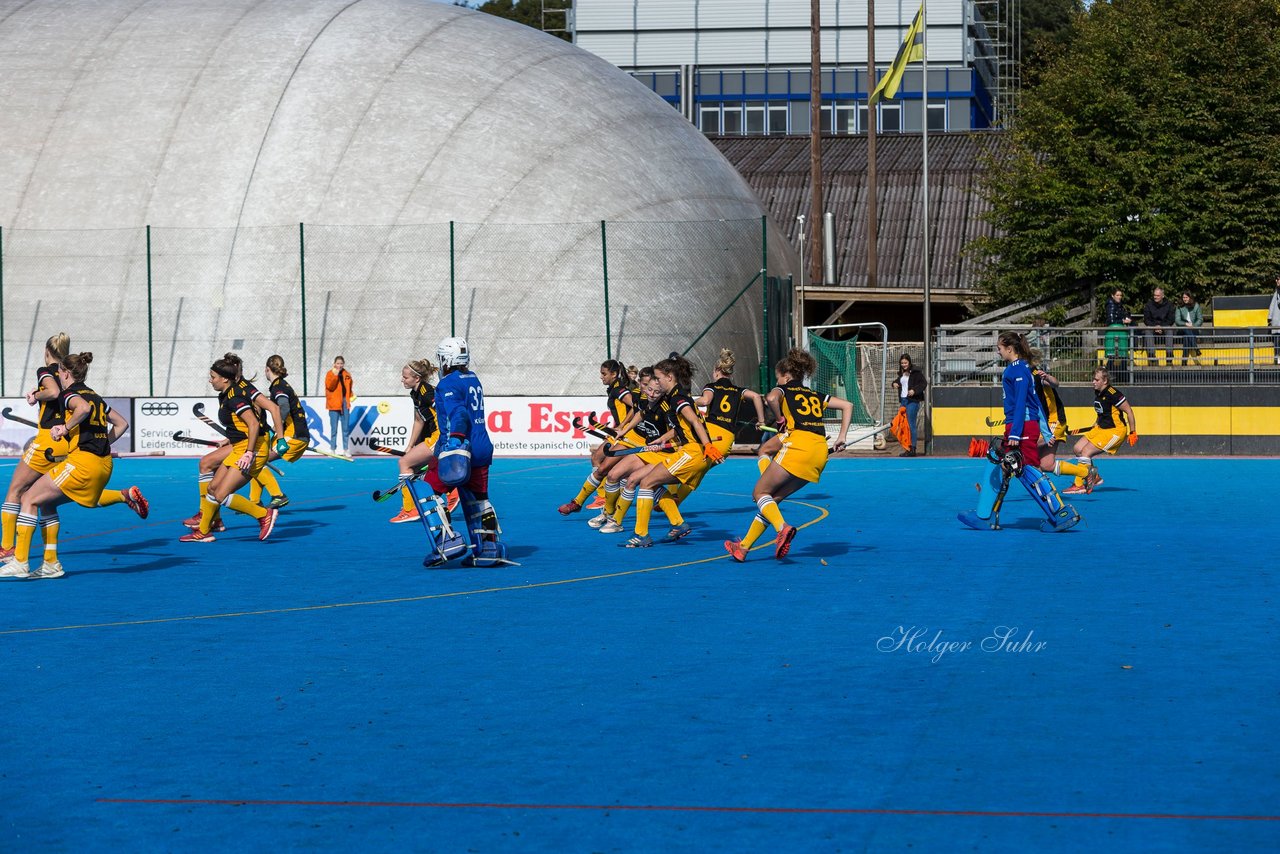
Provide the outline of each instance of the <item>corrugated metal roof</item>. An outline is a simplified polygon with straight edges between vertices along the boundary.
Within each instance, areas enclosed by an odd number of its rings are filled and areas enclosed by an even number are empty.
[[[931,134],[929,138],[930,242],[931,289],[973,290],[972,269],[962,254],[963,247],[977,237],[991,234],[993,228],[980,218],[988,207],[978,192],[982,156],[999,145],[1000,132]],[[923,224],[922,137],[918,134],[884,134],[877,136],[878,230],[878,287],[923,290]],[[799,252],[797,215],[808,215],[810,154],[808,137],[724,137],[711,139],[754,189],[773,218]],[[823,138],[823,178],[825,209],[835,214],[837,285],[865,289],[867,254],[867,140],[865,136],[835,136]]]

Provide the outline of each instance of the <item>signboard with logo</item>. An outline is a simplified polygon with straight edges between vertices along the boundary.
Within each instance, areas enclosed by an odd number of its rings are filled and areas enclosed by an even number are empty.
[[[558,456],[587,454],[597,440],[572,427],[572,420],[604,409],[604,396],[585,397],[487,397],[486,414],[489,432],[498,456]],[[177,442],[171,438],[176,431],[201,439],[218,439],[217,434],[193,415],[193,405],[202,402],[205,416],[217,420],[217,400],[211,398],[138,398],[135,402],[135,451],[163,450],[169,455],[201,455],[207,449]],[[350,434],[349,451],[354,456],[371,456],[370,442],[398,450],[405,450],[413,427],[413,407],[407,395],[381,398],[360,397],[349,411]],[[333,450],[330,418],[322,396],[302,399],[313,444],[325,450]]]
[[[0,456],[15,456],[20,454],[26,442],[36,434],[36,428],[19,423],[11,418],[0,415]],[[132,415],[131,411],[132,399],[109,397],[104,399],[108,406],[120,412],[130,423],[130,427],[123,436],[113,443],[112,450],[116,452],[127,452],[131,450],[133,435]],[[25,398],[1,398],[0,403],[0,413],[7,412],[14,416],[34,423],[38,422],[39,408],[26,402]]]

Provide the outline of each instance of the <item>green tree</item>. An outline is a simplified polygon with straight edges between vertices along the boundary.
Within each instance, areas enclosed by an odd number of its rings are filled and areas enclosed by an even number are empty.
[[[543,12],[544,8],[550,12],[547,17],[546,25],[550,28],[565,29],[565,12],[550,10],[569,10],[572,6],[571,0],[487,0],[479,4],[462,0],[455,0],[454,5],[471,6],[482,12],[515,21],[538,30],[543,28]],[[551,34],[566,40],[572,40],[568,32],[553,32]]]
[[[1044,70],[1038,85],[1025,91],[1015,127],[989,162],[983,190],[997,234],[968,247],[979,263],[981,285],[998,304],[1077,289],[1101,302],[1112,288],[1119,287],[1134,301],[1145,299],[1156,284],[1175,291],[1188,286],[1203,299],[1213,295],[1255,292],[1280,269],[1280,13],[1276,0],[1097,0],[1086,13],[1076,13],[1064,50]]]

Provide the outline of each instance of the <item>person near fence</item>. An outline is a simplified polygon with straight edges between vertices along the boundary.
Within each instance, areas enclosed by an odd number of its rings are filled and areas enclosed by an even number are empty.
[[[1155,349],[1159,341],[1163,342],[1166,366],[1172,366],[1173,348],[1174,306],[1166,299],[1164,290],[1157,286],[1153,291],[1152,298],[1145,303],[1143,310],[1143,325],[1142,336],[1149,366],[1156,366]]]
[[[56,552],[58,523],[43,527],[45,549],[41,566],[32,571],[28,563],[38,516],[56,520],[55,510],[59,505],[72,501],[85,507],[96,507],[112,472],[111,444],[128,430],[128,422],[85,384],[93,353],[85,352],[65,355],[57,366],[63,421],[49,428],[50,437],[56,442],[66,439],[67,455],[39,477],[22,495],[16,528],[14,554],[0,571],[0,575],[19,578],[57,578],[65,574]]]
[[[215,538],[212,533],[218,512],[224,506],[255,519],[259,525],[259,540],[266,540],[273,530],[279,510],[275,508],[263,507],[236,492],[264,470],[269,452],[267,428],[253,402],[254,397],[264,397],[241,377],[242,363],[234,354],[228,353],[210,366],[209,383],[218,393],[219,408],[218,414],[228,442],[222,462],[204,491],[199,521],[189,533],[179,538],[180,542],[212,542]],[[275,424],[279,429],[278,408],[268,400],[265,404],[277,412]]]
[[[1077,442],[1074,451],[1078,462],[1089,465],[1091,472],[1084,478],[1077,476],[1074,484],[1063,491],[1068,494],[1077,494],[1089,492],[1104,482],[1091,460],[1100,454],[1115,455],[1126,439],[1131,447],[1137,444],[1138,438],[1135,415],[1125,395],[1112,385],[1109,373],[1102,367],[1093,372],[1095,423]]]
[[[1268,323],[1271,333],[1273,348],[1273,360],[1275,365],[1280,365],[1280,275],[1276,275],[1275,288],[1271,298],[1268,310]]]
[[[909,444],[899,456],[916,457],[918,415],[920,406],[924,399],[925,391],[928,383],[922,371],[914,367],[910,354],[904,353],[900,359],[899,377],[893,381],[892,385],[897,391],[901,407],[905,409],[905,413],[910,432]]]
[[[785,422],[780,446],[761,474],[753,490],[757,511],[746,534],[739,540],[725,540],[724,548],[736,562],[743,562],[752,546],[771,526],[776,530],[774,558],[781,559],[787,555],[797,530],[786,522],[778,504],[807,484],[818,482],[828,460],[826,427],[823,416],[825,409],[840,411],[841,423],[834,447],[836,453],[844,449],[853,410],[852,402],[830,395],[821,395],[804,385],[804,379],[818,368],[813,355],[794,347],[775,367],[776,386],[766,395],[766,405]]]
[[[1106,334],[1104,347],[1106,359],[1106,367],[1112,374],[1117,376],[1126,371],[1129,354],[1128,338],[1130,333],[1127,327],[1132,324],[1132,318],[1124,304],[1124,292],[1117,288],[1111,294],[1105,304],[1105,314],[1104,319],[1108,329]]]
[[[430,463],[440,433],[435,411],[435,387],[430,381],[437,373],[436,367],[427,359],[409,360],[401,369],[401,385],[409,391],[414,410],[413,424],[404,455],[400,457],[398,473],[402,503],[401,510],[388,521],[394,524],[417,521],[421,515],[408,484],[417,471]]]
[[[1181,365],[1186,366],[1189,360],[1193,363],[1199,365],[1200,350],[1198,346],[1198,331],[1203,323],[1203,315],[1201,307],[1190,291],[1184,290],[1181,295],[1179,304],[1176,309],[1174,322],[1181,334],[1181,344],[1182,348]]]
[[[351,375],[345,368],[345,358],[340,355],[335,357],[332,368],[325,375],[326,405],[329,417],[331,446],[334,453],[349,455],[349,422],[350,408],[356,397],[353,390],[353,380]]]

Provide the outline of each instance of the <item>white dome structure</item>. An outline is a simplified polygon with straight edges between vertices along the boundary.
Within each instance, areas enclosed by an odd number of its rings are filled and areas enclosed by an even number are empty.
[[[473,10],[423,0],[35,0],[0,4],[0,198],[7,385],[14,390],[31,377],[44,338],[58,329],[71,333],[73,349],[95,351],[91,383],[108,394],[200,394],[212,358],[234,348],[253,366],[275,351],[284,355],[300,391],[303,325],[313,394],[331,357],[341,352],[365,389],[394,388],[400,366],[451,333],[467,337],[490,393],[592,393],[600,390],[595,368],[606,353],[605,289],[607,264],[609,350],[626,361],[647,363],[687,346],[761,270],[761,204],[737,172],[678,112],[618,69],[562,40]],[[732,346],[744,368],[760,358],[760,282],[755,283],[691,353],[704,379],[719,346]],[[790,248],[769,228],[769,273],[787,275],[795,269]]]

